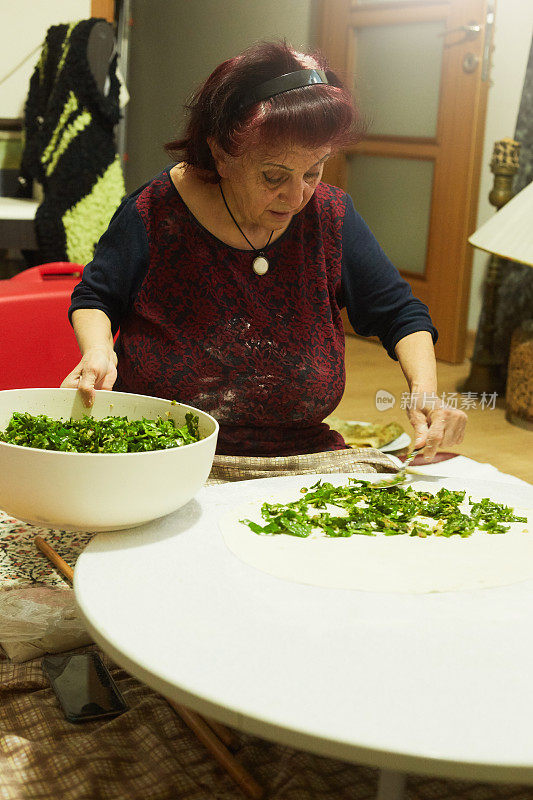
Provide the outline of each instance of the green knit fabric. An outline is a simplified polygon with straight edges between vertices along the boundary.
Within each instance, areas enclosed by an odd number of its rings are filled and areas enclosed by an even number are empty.
[[[117,198],[122,196],[124,189],[123,175],[118,155],[103,175],[99,177],[93,187],[92,191],[66,212],[63,217],[63,223],[66,234],[66,245],[68,260],[77,263],[86,263],[92,259],[94,244],[101,236],[108,226],[110,218],[110,209],[115,210],[117,203]]]
[[[104,231],[125,193],[124,179],[114,140],[114,128],[119,119],[119,84],[116,74],[116,56],[109,67],[110,91],[106,97],[98,89],[87,60],[87,44],[92,27],[101,20],[90,19],[68,25],[52,26],[48,31],[39,61],[32,77],[25,109],[25,143],[21,172],[22,181],[29,185],[34,179],[43,185],[44,199],[36,214],[36,234],[42,261],[67,260],[84,264],[91,260],[96,243]]]

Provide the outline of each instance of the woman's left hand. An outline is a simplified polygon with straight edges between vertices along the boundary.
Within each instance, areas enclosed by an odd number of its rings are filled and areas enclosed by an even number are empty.
[[[433,393],[411,393],[407,413],[414,430],[414,449],[424,447],[423,455],[428,461],[435,456],[437,450],[459,444],[463,441],[467,418],[464,411],[447,405]]]

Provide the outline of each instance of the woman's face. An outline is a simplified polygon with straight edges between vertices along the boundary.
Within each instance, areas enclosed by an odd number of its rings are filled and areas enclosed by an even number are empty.
[[[301,211],[311,198],[321,178],[324,164],[330,154],[330,146],[325,146],[314,149],[292,146],[281,150],[260,148],[251,150],[238,157],[231,157],[224,153],[220,158],[215,157],[225,196],[232,212],[241,226],[245,226],[250,230],[259,228],[268,231],[284,229],[289,223],[294,215]]]

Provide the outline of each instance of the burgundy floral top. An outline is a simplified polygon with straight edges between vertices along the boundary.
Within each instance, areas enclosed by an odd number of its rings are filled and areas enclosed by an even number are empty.
[[[409,286],[398,274],[344,192],[321,182],[307,206],[296,216],[282,236],[268,248],[269,271],[261,277],[252,272],[253,253],[226,245],[202,227],[185,205],[166,171],[123,201],[73,293],[70,313],[77,308],[101,308],[111,319],[113,331],[120,330],[116,345],[118,364],[117,390],[175,399],[211,413],[220,423],[218,454],[269,456],[316,452],[346,447],[341,437],[321,421],[338,406],[345,387],[344,336],[340,313],[345,304],[354,329],[363,335],[378,335],[393,359],[395,344],[407,334],[426,329],[437,339],[426,306],[413,297]]]

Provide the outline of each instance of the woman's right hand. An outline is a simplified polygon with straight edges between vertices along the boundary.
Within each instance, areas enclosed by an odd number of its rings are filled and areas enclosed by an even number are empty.
[[[61,384],[61,388],[75,388],[80,391],[84,404],[88,407],[93,406],[96,389],[111,390],[117,378],[117,357],[114,350],[103,346],[95,346],[86,350],[81,360],[77,365],[67,376]]]

